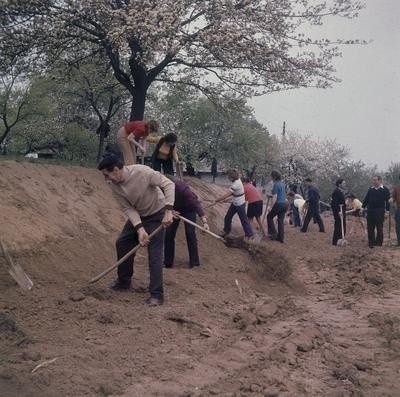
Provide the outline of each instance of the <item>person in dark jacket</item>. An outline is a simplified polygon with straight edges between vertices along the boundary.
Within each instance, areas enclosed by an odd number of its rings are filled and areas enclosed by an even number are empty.
[[[334,230],[332,244],[336,246],[338,241],[338,240],[342,238],[342,232],[340,212],[342,212],[343,218],[343,222],[344,236],[346,233],[346,223],[345,200],[345,193],[346,183],[344,179],[341,178],[336,181],[336,187],[332,194],[331,207],[333,213],[334,219]]]
[[[306,232],[310,221],[313,219],[318,224],[320,232],[325,232],[324,224],[320,215],[319,206],[320,198],[320,194],[319,190],[316,185],[313,184],[311,179],[307,178],[304,182],[307,189],[307,198],[306,202],[307,206],[307,212],[300,232]]]
[[[169,178],[175,182],[175,201],[173,209],[181,215],[193,222],[196,222],[196,214],[202,219],[203,226],[207,231],[209,228],[205,214],[196,194],[191,190],[188,184],[173,177],[169,176]],[[175,218],[171,226],[169,226],[166,230],[164,253],[164,263],[166,268],[172,268],[174,264],[175,248],[175,238],[180,221],[180,218]],[[194,226],[187,223],[184,223],[189,256],[189,260],[190,268],[196,267],[200,265],[195,228]]]
[[[372,179],[372,187],[370,187],[364,199],[362,207],[363,209],[367,208],[367,219],[368,241],[369,248],[374,248],[374,246],[382,246],[383,242],[383,227],[385,215],[385,211],[389,211],[390,207],[389,201],[390,197],[390,193],[389,189],[382,185],[382,177],[376,174]],[[374,233],[376,228],[376,234]]]

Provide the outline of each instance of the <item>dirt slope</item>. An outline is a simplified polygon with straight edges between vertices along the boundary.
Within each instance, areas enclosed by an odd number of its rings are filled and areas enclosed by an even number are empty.
[[[149,309],[142,304],[147,295],[146,251],[142,251],[136,261],[134,291],[113,294],[104,287],[113,275],[89,288],[86,282],[115,260],[114,241],[124,220],[101,176],[94,170],[2,161],[0,169],[0,236],[10,248],[11,253],[33,279],[35,286],[31,292],[20,291],[5,270],[0,256],[0,395],[25,397],[70,396],[254,396],[400,396],[400,330],[399,251],[388,247],[367,252],[361,232],[349,237],[351,245],[345,249],[330,247],[331,224],[328,217],[328,234],[320,234],[312,225],[310,233],[303,235],[288,227],[287,241],[284,245],[268,242],[251,252],[228,248],[206,236],[199,234],[202,267],[188,270],[186,246],[180,229],[176,268],[165,271],[167,302],[163,307]],[[192,179],[191,183],[205,202],[221,192],[221,188]],[[215,231],[220,228],[226,204],[208,211]],[[31,373],[38,364],[55,357],[56,361]],[[290,278],[279,270],[285,266],[293,269]]]

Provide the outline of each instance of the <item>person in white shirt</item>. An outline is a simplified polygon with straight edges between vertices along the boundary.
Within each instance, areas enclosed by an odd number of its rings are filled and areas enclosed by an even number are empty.
[[[239,177],[239,174],[237,170],[231,170],[227,172],[228,178],[232,183],[227,193],[215,200],[215,203],[221,202],[225,200],[230,197],[232,197],[231,205],[228,210],[224,220],[224,229],[222,234],[223,238],[231,232],[232,222],[233,217],[237,213],[240,219],[246,238],[251,239],[253,236],[253,232],[250,224],[246,214],[245,199],[245,193],[244,188],[242,182]]]
[[[303,217],[304,213],[304,206],[306,201],[304,200],[302,196],[298,194],[293,192],[288,192],[287,196],[290,206],[292,213],[294,227],[300,227],[302,226],[301,219]]]
[[[362,206],[362,202],[358,199],[357,199],[355,195],[351,193],[347,196],[346,203],[347,210],[346,213],[355,217],[354,221],[360,224],[365,235],[366,234],[367,234],[366,226],[364,221],[363,219]],[[352,233],[354,229],[354,223],[352,220],[350,229],[349,234],[353,234]]]

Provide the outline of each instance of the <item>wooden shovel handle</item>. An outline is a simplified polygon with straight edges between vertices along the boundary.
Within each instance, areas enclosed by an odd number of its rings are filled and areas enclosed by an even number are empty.
[[[183,221],[199,229],[213,237],[221,241],[225,242],[225,239],[212,232],[208,230],[207,230],[199,225],[180,215],[175,214],[175,216],[176,216]]]
[[[115,263],[104,271],[95,277],[90,280],[89,281],[90,284],[97,282],[99,280],[116,268],[128,258],[138,251],[141,247],[141,246],[142,245],[138,244],[130,251]],[[161,225],[155,229],[149,236],[150,240],[152,238],[162,230],[164,226],[162,225]]]

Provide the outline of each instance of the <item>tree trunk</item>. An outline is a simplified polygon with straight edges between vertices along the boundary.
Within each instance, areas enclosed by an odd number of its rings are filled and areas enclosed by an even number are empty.
[[[11,130],[11,128],[7,127],[6,128],[4,132],[0,138],[0,148],[3,148],[3,151],[6,145],[6,141],[7,137],[9,134]]]
[[[147,93],[147,89],[143,88],[139,89],[137,88],[134,95],[133,94],[132,103],[130,117],[130,121],[141,120],[143,120],[145,108],[146,97]]]
[[[104,148],[105,135],[106,135],[104,130],[105,129],[101,128],[99,136],[99,141],[97,157],[96,158],[96,162],[99,163],[101,158],[103,154]]]

